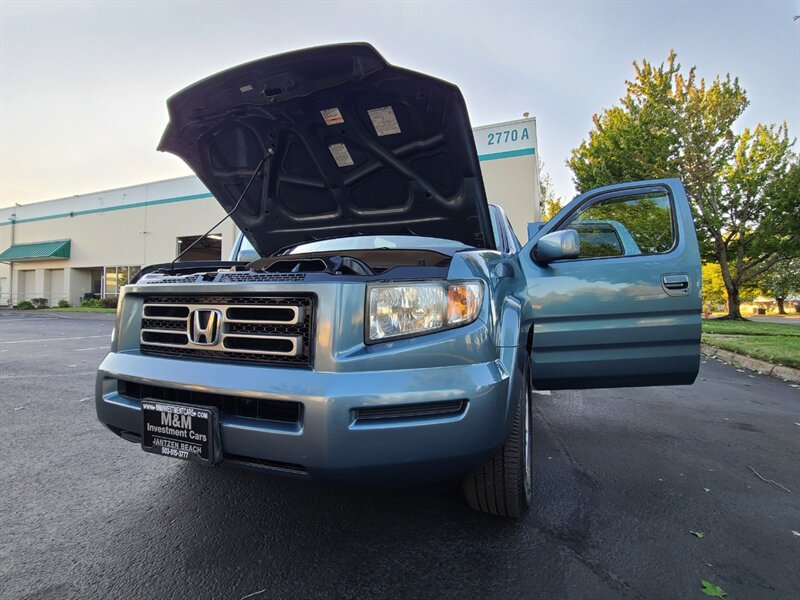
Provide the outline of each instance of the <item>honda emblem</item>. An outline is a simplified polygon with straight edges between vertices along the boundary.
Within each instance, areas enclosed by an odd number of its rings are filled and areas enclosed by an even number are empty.
[[[190,324],[189,337],[192,343],[199,345],[213,346],[218,344],[221,331],[222,319],[222,311],[217,309],[209,308],[199,308],[193,310],[190,319]]]

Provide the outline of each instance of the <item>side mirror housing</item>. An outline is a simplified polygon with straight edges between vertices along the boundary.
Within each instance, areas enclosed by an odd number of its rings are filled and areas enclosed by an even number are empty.
[[[550,233],[539,239],[534,249],[534,258],[538,263],[547,264],[557,260],[578,258],[580,254],[580,240],[578,232],[572,229],[568,229]]]

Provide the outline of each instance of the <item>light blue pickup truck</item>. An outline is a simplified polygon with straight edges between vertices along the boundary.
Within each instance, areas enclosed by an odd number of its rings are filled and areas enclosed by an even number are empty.
[[[294,477],[397,485],[439,480],[460,480],[469,506],[508,518],[522,516],[531,504],[532,390],[692,384],[699,368],[701,262],[684,187],[676,180],[645,181],[606,187],[580,195],[521,246],[500,208],[488,205],[464,100],[456,85],[390,65],[368,44],[347,44],[302,50],[245,64],[212,76],[181,91],[168,100],[170,121],[159,147],[186,160],[244,234],[231,262],[175,263],[148,267],[122,291],[111,350],[98,370],[96,400],[97,416],[112,432],[150,452],[207,464],[230,463]]]

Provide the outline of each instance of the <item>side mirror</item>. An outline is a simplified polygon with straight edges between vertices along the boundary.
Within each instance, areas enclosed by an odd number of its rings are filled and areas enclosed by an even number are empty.
[[[550,233],[545,235],[539,239],[534,249],[534,259],[538,262],[544,264],[563,259],[571,259],[578,258],[580,254],[580,240],[578,232],[572,229],[568,229]]]

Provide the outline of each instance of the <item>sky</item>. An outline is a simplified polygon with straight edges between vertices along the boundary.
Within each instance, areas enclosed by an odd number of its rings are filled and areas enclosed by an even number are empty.
[[[539,153],[559,195],[570,199],[574,194],[571,172],[565,163],[572,149],[588,136],[594,114],[615,104],[623,94],[635,59],[661,63],[674,48],[683,67],[697,66],[698,74],[708,79],[727,72],[739,77],[751,102],[736,128],[787,121],[791,138],[800,135],[800,19],[800,0],[721,1],[449,2],[193,2],[121,1],[49,2],[0,0],[0,208],[192,174],[179,158],[154,150],[167,123],[166,98],[203,77],[244,62],[285,51],[322,44],[355,41],[370,41],[391,64],[422,71],[457,84],[464,94],[473,126],[518,119],[526,112],[537,118]]]

